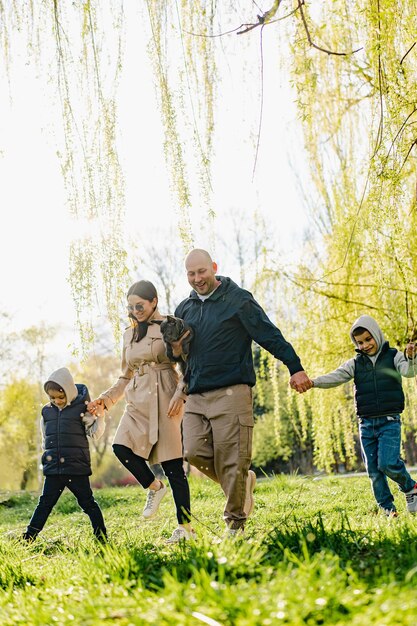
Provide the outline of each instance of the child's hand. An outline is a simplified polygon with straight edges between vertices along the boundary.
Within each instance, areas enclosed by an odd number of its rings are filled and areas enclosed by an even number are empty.
[[[415,358],[417,355],[417,345],[413,342],[406,344],[406,346],[405,351],[408,358],[411,359]]]
[[[96,421],[97,420],[97,416],[90,413],[91,412],[86,412],[85,414],[81,412],[81,418],[83,423],[86,428],[90,428]]]

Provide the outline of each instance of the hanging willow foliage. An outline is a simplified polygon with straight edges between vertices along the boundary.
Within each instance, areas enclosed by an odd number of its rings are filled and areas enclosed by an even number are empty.
[[[408,0],[336,0],[320,3],[309,0],[273,0],[257,3],[247,0],[223,3],[213,1],[147,0],[143,12],[150,29],[150,49],[165,131],[165,150],[179,209],[179,226],[184,249],[192,245],[192,173],[197,172],[210,214],[211,163],[216,105],[221,96],[215,57],[226,36],[261,39],[265,28],[276,33],[278,52],[286,51],[310,165],[309,180],[303,181],[317,231],[303,249],[303,261],[294,272],[278,263],[259,263],[256,284],[269,279],[274,271],[287,301],[287,320],[280,326],[297,348],[311,376],[333,369],[354,352],[347,332],[356,317],[365,312],[375,316],[392,344],[402,346],[417,326],[416,178],[417,64],[417,4]],[[116,149],[116,108],[115,91],[122,61],[123,0],[101,3],[91,0],[63,2],[45,0],[38,3],[0,3],[1,43],[5,60],[11,58],[12,33],[26,29],[27,43],[50,65],[54,54],[64,125],[64,149],[61,156],[71,211],[78,219],[93,222],[99,235],[97,245],[76,243],[72,251],[72,272],[80,268],[86,273],[81,282],[72,284],[80,322],[85,324],[83,302],[92,303],[100,271],[110,310],[126,280],[122,227],[124,202],[123,179]],[[356,430],[350,386],[330,391],[314,390],[307,395],[293,399],[302,438],[312,427],[317,465],[328,468],[338,461],[355,463],[354,438]],[[415,411],[406,410],[407,426],[417,426]],[[411,404],[415,404],[415,385],[405,385]],[[113,34],[109,61],[104,32]],[[276,383],[277,408],[291,401],[280,396]],[[107,3],[113,29],[104,28]],[[46,35],[52,31],[54,46]],[[88,325],[83,334],[90,336]]]
[[[306,262],[290,278],[297,287],[298,314],[306,319],[303,335],[307,342],[305,360],[312,376],[329,371],[354,355],[348,329],[358,315],[368,313],[376,318],[393,346],[402,347],[416,327],[416,248],[412,243],[416,233],[415,123],[417,87],[414,43],[417,30],[417,6],[413,3],[389,0],[347,2],[340,0],[310,9],[310,2],[295,14],[297,21],[292,45],[293,77],[311,165],[311,177],[316,193],[315,214],[322,236],[310,255],[306,249]],[[308,396],[312,415],[317,464],[328,469],[337,460],[355,461],[353,438],[357,426],[353,414],[351,387],[346,390],[314,391]],[[348,52],[361,47],[360,51],[350,54],[325,54],[313,48],[305,37],[306,25],[312,40],[332,52]],[[406,415],[408,426],[417,426],[415,411]]]
[[[94,337],[91,315],[97,307],[97,301],[104,301],[118,342],[120,333],[118,304],[126,290],[126,267],[123,237],[124,201],[124,182],[117,151],[116,96],[119,75],[122,65],[123,1],[117,0],[105,4],[86,0],[75,2],[61,2],[57,0],[44,0],[40,2],[12,2],[7,8],[1,3],[0,34],[4,58],[10,69],[22,39],[26,41],[28,58],[36,58],[40,77],[48,84],[48,90],[54,84],[56,89],[51,92],[59,97],[63,132],[56,128],[57,141],[62,143],[59,154],[70,214],[80,226],[80,237],[71,243],[69,275],[83,350],[88,349]],[[54,99],[48,102],[53,118],[58,116]]]
[[[126,255],[123,244],[124,184],[117,151],[116,114],[116,94],[120,70],[122,64],[123,2],[112,2],[108,14],[96,3],[86,1],[74,6],[54,0],[53,6],[53,28],[56,44],[57,79],[63,114],[65,145],[62,168],[68,192],[70,210],[76,219],[88,223],[93,236],[88,239],[73,242],[71,246],[71,282],[83,348],[89,347],[94,336],[91,319],[93,299],[103,296],[116,339],[120,334],[119,307],[126,289],[127,276]],[[114,24],[114,40],[107,41],[108,31],[103,29],[106,20]],[[73,22],[78,16],[79,28],[74,33]],[[104,285],[102,295],[97,285]],[[88,271],[83,271],[88,258]]]
[[[211,36],[213,27],[213,5],[204,1],[189,3],[184,1],[167,2],[163,0],[146,0],[152,38],[149,47],[159,93],[161,113],[165,131],[165,155],[171,171],[171,177],[179,208],[179,230],[185,253],[193,246],[192,226],[189,212],[192,204],[189,168],[186,163],[186,157],[198,163],[197,171],[203,200],[206,204],[209,218],[214,216],[210,206],[211,186],[210,165],[214,127],[214,103],[216,80],[215,63]],[[168,36],[166,31],[168,27],[172,30],[172,36]],[[186,149],[187,144],[191,144],[195,150]]]
[[[354,354],[348,331],[356,317],[365,312],[375,316],[392,344],[401,346],[416,328],[416,248],[413,242],[416,235],[416,175],[415,170],[417,98],[416,62],[417,5],[406,0],[335,0],[330,3],[315,3],[304,0],[275,0],[254,15],[254,3],[240,2],[238,10],[230,5],[229,15],[236,11],[236,31],[241,37],[258,36],[265,28],[277,30],[277,37],[284,35],[281,26],[285,22],[289,48],[289,64],[310,164],[310,180],[305,183],[318,236],[306,244],[302,263],[295,273],[284,267],[278,270],[290,282],[295,322],[290,336],[295,345],[299,345],[304,364],[312,376],[333,369]],[[298,402],[301,416],[311,415],[316,464],[329,470],[337,462],[355,463],[355,424],[351,386],[331,391],[314,391]],[[409,425],[417,426],[417,418],[408,412]]]

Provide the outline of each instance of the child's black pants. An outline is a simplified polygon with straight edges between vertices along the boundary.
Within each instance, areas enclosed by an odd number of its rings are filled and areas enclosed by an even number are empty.
[[[98,504],[94,499],[88,476],[66,475],[49,475],[45,477],[42,496],[41,495],[37,506],[30,521],[25,535],[27,539],[34,538],[43,528],[53,508],[66,487],[73,493],[82,509],[89,517],[94,531],[94,535],[101,539],[106,537],[106,529],[102,513]]]

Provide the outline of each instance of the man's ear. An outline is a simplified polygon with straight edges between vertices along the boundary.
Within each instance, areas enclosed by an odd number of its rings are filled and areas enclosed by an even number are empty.
[[[218,267],[216,262],[213,262],[213,269],[216,274]]]

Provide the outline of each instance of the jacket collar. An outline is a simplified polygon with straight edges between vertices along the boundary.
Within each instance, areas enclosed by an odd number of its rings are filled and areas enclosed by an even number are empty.
[[[233,283],[233,282],[229,277],[219,276],[216,275],[216,280],[220,281],[220,285],[214,290],[207,300],[215,301],[219,299],[227,292],[229,288]],[[195,290],[192,290],[189,297],[195,300],[201,300]]]

